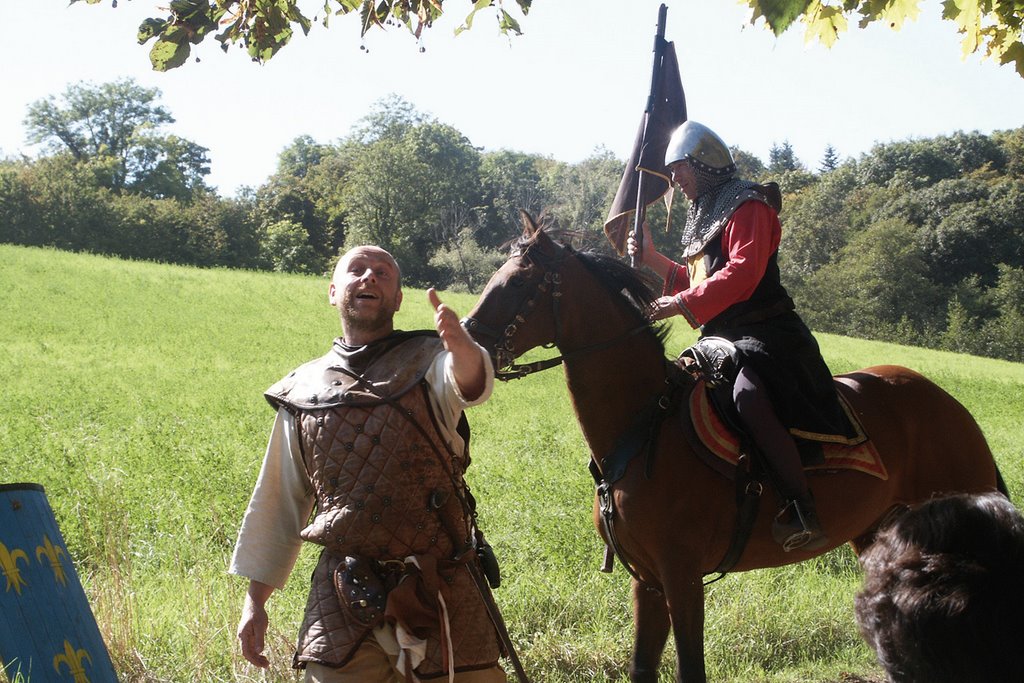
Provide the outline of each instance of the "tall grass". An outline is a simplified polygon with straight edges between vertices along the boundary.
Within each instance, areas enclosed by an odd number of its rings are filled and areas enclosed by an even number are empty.
[[[295,681],[288,664],[316,551],[304,549],[290,584],[271,599],[270,672],[256,671],[241,660],[234,634],[246,582],[225,573],[240,520],[259,467],[273,415],[261,392],[300,362],[322,353],[340,328],[322,278],[175,267],[0,245],[0,483],[36,481],[44,486],[119,673],[124,681]],[[592,484],[586,470],[588,455],[568,402],[562,374],[557,370],[498,386],[492,399],[469,414],[474,430],[469,481],[480,503],[481,523],[502,561],[504,581],[496,596],[533,680],[554,683],[624,681],[632,631],[627,575],[598,573],[602,549],[591,523]],[[851,600],[860,580],[851,552],[843,548],[803,565],[733,575],[707,589],[707,647],[709,675],[717,681],[836,681],[842,672],[877,677],[873,660],[854,629]],[[1023,365],[822,335],[823,354],[836,372],[879,363],[899,363],[925,372],[961,400],[974,413],[990,441],[1016,501],[1024,488]],[[422,291],[407,291],[397,325],[406,329],[429,327],[432,315]],[[473,305],[474,296],[442,295],[463,315]],[[681,348],[693,334],[679,328],[669,349]],[[666,653],[663,680],[671,680],[671,656]]]

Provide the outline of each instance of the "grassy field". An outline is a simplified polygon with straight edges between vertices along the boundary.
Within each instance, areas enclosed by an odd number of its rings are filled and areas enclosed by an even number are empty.
[[[256,671],[241,660],[234,635],[246,583],[225,573],[235,536],[260,464],[273,415],[261,392],[294,366],[323,352],[340,329],[322,278],[175,267],[0,245],[0,483],[33,482],[43,484],[123,681],[295,681],[288,665],[315,553],[304,550],[289,586],[271,599],[270,672]],[[601,547],[590,521],[592,483],[585,469],[588,458],[558,370],[497,387],[493,400],[472,411],[474,464],[468,477],[480,504],[482,525],[501,558],[505,581],[496,594],[529,673],[537,683],[624,681],[632,628],[626,573],[600,574]],[[733,575],[707,589],[707,651],[709,674],[715,681],[816,682],[881,678],[853,623],[852,598],[860,583],[855,560],[845,547],[804,565]],[[969,407],[983,427],[1016,502],[1024,495],[1024,365],[822,335],[823,353],[836,373],[879,363],[907,364],[931,377]],[[428,326],[432,317],[423,292],[407,290],[398,325],[406,330]],[[476,298],[453,294],[443,297],[464,315]],[[669,350],[681,349],[693,333],[679,329]],[[672,659],[666,654],[663,681],[671,680]]]

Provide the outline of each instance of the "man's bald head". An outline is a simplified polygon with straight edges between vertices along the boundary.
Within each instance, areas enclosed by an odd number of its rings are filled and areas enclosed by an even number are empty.
[[[400,269],[392,254],[379,247],[369,245],[352,248],[340,258],[333,275],[329,290],[330,304],[338,309],[346,342],[353,345],[363,345],[392,333],[394,314],[399,310],[402,299]]]

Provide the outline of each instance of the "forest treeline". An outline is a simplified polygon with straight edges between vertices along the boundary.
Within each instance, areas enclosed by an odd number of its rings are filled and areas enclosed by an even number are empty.
[[[603,148],[577,164],[510,150],[482,151],[456,129],[422,113],[400,97],[385,98],[344,137],[327,144],[300,136],[279,154],[277,169],[263,185],[223,198],[205,183],[210,164],[205,148],[167,132],[174,119],[159,103],[159,91],[125,80],[98,86],[80,85],[29,106],[25,121],[28,140],[41,146],[39,156],[0,159],[0,241],[196,266],[324,273],[345,245],[370,242],[389,248],[402,263],[406,285],[478,291],[505,257],[504,246],[521,231],[520,208],[569,235],[577,246],[609,250],[601,229],[625,162]],[[788,142],[773,145],[767,165],[742,149],[733,150],[743,177],[776,181],[784,188],[782,265],[784,281],[815,330],[1024,361],[1024,128],[990,134],[968,133],[879,144],[859,158],[841,159],[831,146],[813,170],[796,158]],[[686,201],[678,192],[670,229],[656,232],[655,240],[666,253],[676,252]],[[665,224],[665,210],[654,207],[651,225]]]

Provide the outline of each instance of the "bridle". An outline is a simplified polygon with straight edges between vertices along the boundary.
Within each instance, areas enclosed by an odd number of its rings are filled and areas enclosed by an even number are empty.
[[[576,253],[570,246],[564,245],[556,259],[540,260],[530,254],[530,247],[514,252],[510,258],[524,258],[544,272],[541,281],[534,287],[530,296],[526,297],[518,310],[500,332],[471,317],[464,318],[462,324],[469,332],[482,334],[495,340],[492,354],[496,368],[495,377],[503,382],[516,379],[560,365],[568,358],[580,354],[609,348],[649,328],[646,322],[610,339],[573,350],[563,352],[557,356],[524,364],[515,364],[517,354],[513,340],[519,328],[535,310],[542,295],[550,293],[555,327],[554,342],[543,344],[541,348],[561,348],[561,326],[560,303],[562,295],[560,288],[562,282],[561,269],[567,257]]]

